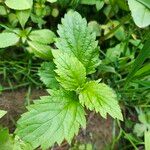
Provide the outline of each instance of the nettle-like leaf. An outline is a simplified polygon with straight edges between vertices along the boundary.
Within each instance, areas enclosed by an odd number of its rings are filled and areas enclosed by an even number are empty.
[[[87,108],[91,110],[95,110],[100,113],[102,117],[106,118],[107,117],[107,113],[111,115],[113,118],[117,118],[118,119],[123,120],[122,114],[119,106],[117,100],[116,95],[112,89],[105,84],[103,83],[99,83],[96,81],[89,81],[91,82],[87,82],[84,88],[80,93],[79,98],[80,102],[84,107],[84,104]]]
[[[46,62],[42,63],[42,64],[38,72],[38,73],[40,77],[41,81],[43,81],[43,82],[48,88],[57,89],[59,88],[59,84],[55,77],[56,75],[56,73],[54,71],[55,68],[56,70],[55,65],[53,62]]]
[[[70,143],[75,134],[77,134],[79,130],[79,128],[81,125],[84,129],[86,125],[85,113],[83,108],[78,101],[75,93],[62,90],[57,90],[59,91],[52,91],[50,92],[51,96],[47,96],[41,97],[41,100],[35,101],[35,103],[29,107],[28,108],[29,112],[23,114],[21,118],[18,122],[18,127],[16,131],[17,135],[19,135],[21,139],[29,143],[35,148],[39,147],[41,145],[42,148],[45,149],[51,146],[56,142],[59,144],[65,139]]]
[[[95,69],[98,65],[100,61],[98,52],[99,54],[98,46],[97,48],[98,42],[96,41],[96,37],[95,33],[91,33],[91,32],[88,28],[86,19],[81,17],[80,13],[69,11],[62,20],[62,25],[59,25],[58,28],[58,33],[60,37],[57,39],[56,44],[56,45],[58,49],[74,56],[78,58],[83,65],[85,66],[87,75],[92,73],[95,72]]]
[[[62,53],[59,51],[53,51],[54,58],[54,63],[56,64],[56,68],[58,68],[54,71],[56,72],[58,76],[57,79],[64,88],[68,90],[77,90],[78,88],[82,88],[83,84],[84,85],[86,78],[86,72],[85,68],[81,62],[74,56],[67,53]]]

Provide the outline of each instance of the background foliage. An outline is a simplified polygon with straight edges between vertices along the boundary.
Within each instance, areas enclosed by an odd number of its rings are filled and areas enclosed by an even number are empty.
[[[95,80],[100,79],[115,90],[124,116],[124,121],[122,122],[114,120],[115,127],[114,128],[112,143],[108,147],[108,149],[122,149],[144,149],[149,150],[150,140],[150,108],[150,67],[149,63],[150,51],[150,32],[149,28],[150,22],[150,4],[149,0],[64,0],[21,0],[21,4],[19,0],[0,0],[0,83],[0,92],[4,92],[8,90],[16,90],[21,87],[25,87],[29,91],[33,88],[46,88],[40,81],[38,74],[40,75],[41,80],[45,83],[47,88],[58,88],[57,82],[52,76],[47,79],[48,74],[54,74],[56,73],[51,71],[54,69],[54,65],[48,63],[53,59],[52,50],[57,47],[62,48],[60,43],[65,42],[59,38],[55,46],[54,44],[56,37],[63,36],[61,31],[57,33],[57,26],[61,23],[61,19],[70,9],[79,12],[88,22],[88,29],[96,34],[97,43],[99,47],[99,57],[102,61],[96,64],[97,68],[95,74],[89,65],[89,73],[88,78]],[[24,150],[32,148],[19,139],[19,137],[9,134],[8,129],[1,127],[0,130],[0,146],[5,150],[8,145],[14,150],[19,149]],[[63,27],[68,25],[64,21],[63,25],[58,26],[59,30],[64,30]],[[81,54],[80,59],[81,63],[86,63],[90,59],[84,60]],[[6,112],[0,110],[0,117],[2,117]],[[75,22],[78,17],[76,16],[73,21]],[[91,46],[94,48],[96,43]],[[66,32],[69,34],[69,28]],[[67,50],[66,46],[63,50]],[[29,100],[26,104],[30,104]],[[66,38],[68,39],[70,35]]]

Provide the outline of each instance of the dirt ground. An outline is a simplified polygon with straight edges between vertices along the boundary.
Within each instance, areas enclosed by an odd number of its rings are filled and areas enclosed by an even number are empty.
[[[106,120],[101,118],[99,114],[96,114],[92,112],[87,112],[87,126],[86,130],[81,130],[79,134],[74,140],[73,145],[80,144],[85,144],[90,143],[92,146],[94,150],[103,150],[108,146],[111,141],[112,135],[112,122],[111,118],[109,118]],[[27,91],[26,89],[19,89],[19,90],[3,92],[0,96],[0,109],[6,110],[8,111],[7,115],[6,115],[0,120],[0,124],[1,124],[5,127],[9,127],[10,132],[12,132],[15,130],[16,126],[16,122],[22,113],[26,111],[25,107],[26,103]],[[39,98],[39,96],[42,96],[48,94],[44,91],[40,90],[32,90],[31,93],[32,93],[30,96],[30,100],[33,100]],[[65,141],[60,147],[56,146],[52,149],[55,150],[70,150],[68,149],[73,147],[74,146],[69,146]]]

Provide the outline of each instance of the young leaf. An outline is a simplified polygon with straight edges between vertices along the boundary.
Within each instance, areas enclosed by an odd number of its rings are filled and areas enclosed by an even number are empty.
[[[54,34],[55,33],[50,30],[46,29],[42,29],[40,30],[36,30],[31,32],[29,36],[29,38],[30,40],[38,42],[44,44],[50,44],[54,42],[54,38],[57,36]]]
[[[77,100],[76,96],[73,92],[69,92],[61,90],[57,90],[59,91],[52,91],[50,92],[51,96],[49,96],[41,97],[41,100],[37,101],[27,109],[30,111],[22,115],[21,119],[19,119],[18,123],[18,127],[16,131],[17,135],[23,140],[29,143],[34,147],[32,148],[36,148],[40,146],[40,144],[43,149],[46,149],[51,146],[56,142],[60,145],[63,141],[65,139],[70,143],[75,134],[77,134],[79,130],[79,128],[81,125],[84,129],[86,125],[85,113],[84,110]]]
[[[30,9],[28,10],[22,10],[16,11],[16,14],[20,24],[21,24],[21,25],[23,29],[30,16],[30,11],[31,13]]]
[[[142,28],[147,26],[150,25],[150,18],[149,20],[150,16],[150,10],[147,6],[142,3],[138,1],[140,0],[128,0],[129,7],[131,11],[132,15],[133,18],[137,26],[141,27]]]
[[[50,60],[52,59],[52,51],[51,53],[52,48],[50,46],[36,42],[32,41],[28,41],[28,43],[30,47],[28,50],[30,50],[28,51],[35,54],[35,56],[36,56],[43,59]]]
[[[3,48],[8,47],[14,45],[18,42],[20,38],[17,34],[13,33],[0,33],[0,48]]]
[[[56,79],[55,77],[56,73],[54,71],[55,67],[54,63],[50,62],[46,62],[42,63],[42,64],[38,72],[38,73],[40,77],[41,81],[43,81],[43,82],[48,88],[52,88],[55,89],[53,88],[57,89],[59,88],[59,84]]]
[[[74,56],[66,53],[62,53],[59,51],[53,51],[54,58],[54,63],[56,64],[56,68],[57,68],[55,71],[59,77],[57,77],[57,79],[64,88],[71,91],[76,90],[84,85],[86,78],[86,72],[85,68],[81,62]]]
[[[102,117],[106,118],[107,117],[107,113],[111,115],[113,118],[117,118],[118,119],[123,120],[122,114],[119,106],[117,100],[116,95],[112,89],[105,84],[103,83],[99,83],[95,81],[89,81],[91,82],[87,82],[84,88],[81,92],[79,96],[80,103],[84,106],[85,105],[88,109],[93,110],[95,110],[100,113]]]
[[[79,13],[70,11],[65,16],[63,20],[62,18],[62,25],[59,25],[58,28],[58,33],[60,37],[56,41],[56,45],[59,50],[69,53],[74,56],[78,58],[83,65],[85,66],[87,75],[88,74],[90,74],[94,72],[99,63],[99,52],[97,46],[98,42],[96,41],[96,37],[95,33],[91,33],[89,29],[88,28],[86,19],[81,17],[81,16]]]
[[[33,4],[33,0],[20,0],[22,1],[18,0],[6,0],[5,3],[9,8],[17,10],[22,10],[31,9]]]

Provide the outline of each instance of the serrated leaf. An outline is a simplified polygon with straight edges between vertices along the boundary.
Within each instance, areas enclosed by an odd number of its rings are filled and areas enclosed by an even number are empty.
[[[18,42],[20,37],[14,33],[0,33],[0,48],[3,48],[8,47],[14,45]]]
[[[84,88],[80,93],[79,98],[80,102],[84,107],[84,104],[87,108],[91,110],[95,110],[100,113],[102,117],[106,118],[107,117],[107,113],[113,117],[114,118],[116,118],[120,120],[123,120],[122,114],[119,106],[117,100],[116,95],[112,89],[105,84],[103,83],[99,83],[96,81],[89,81],[91,82],[87,82]]]
[[[56,68],[57,68],[55,71],[59,77],[57,77],[57,79],[60,83],[65,89],[73,91],[73,90],[77,90],[78,88],[82,88],[83,84],[84,85],[86,78],[86,72],[85,68],[81,62],[74,56],[66,53],[62,53],[59,51],[53,51],[54,58],[54,63],[56,64]]]
[[[86,125],[85,114],[84,110],[78,101],[75,93],[61,90],[57,90],[59,91],[52,91],[50,92],[51,96],[47,96],[41,97],[41,100],[37,101],[27,109],[30,111],[22,115],[21,119],[19,119],[18,123],[18,127],[16,131],[17,135],[23,140],[29,143],[35,148],[39,147],[41,145],[42,148],[45,149],[51,146],[56,142],[59,144],[65,139],[70,143],[75,134],[77,134],[79,130],[79,128],[81,125],[84,129]]]
[[[128,0],[129,7],[131,11],[131,13],[135,23],[136,23],[136,25],[142,28],[146,27],[146,26],[150,25],[150,18],[149,20],[150,16],[150,9],[147,7],[142,3],[136,0]]]
[[[54,34],[55,33],[50,30],[46,29],[42,29],[40,30],[36,30],[31,32],[29,36],[29,38],[30,40],[38,42],[44,44],[50,44],[54,42],[54,38],[57,36]]]
[[[16,14],[20,24],[21,24],[21,25],[23,29],[30,16],[30,12],[32,11],[29,10],[18,10],[20,11],[16,11]]]
[[[0,118],[2,118],[7,112],[8,111],[0,110]]]
[[[38,72],[39,77],[40,75],[41,82],[42,80],[44,84],[49,88],[53,88],[57,89],[59,88],[59,84],[55,77],[56,75],[56,73],[54,71],[55,67],[54,63],[50,62],[46,62],[42,63],[42,64]]]
[[[30,47],[30,49],[28,49],[28,51],[35,54],[35,56],[36,56],[43,59],[47,60],[51,60],[52,58],[52,51],[51,53],[52,48],[50,46],[36,42],[32,41],[28,41],[28,43]]]
[[[18,0],[6,0],[5,3],[9,8],[17,10],[22,10],[31,9],[33,4],[33,0],[20,0],[22,1]]]
[[[91,33],[89,29],[88,30],[87,22],[85,18],[82,18],[80,14],[76,12],[69,11],[62,20],[62,25],[59,25],[58,28],[58,33],[60,37],[56,41],[56,45],[59,50],[66,52],[78,58],[83,65],[84,65],[86,69],[86,73],[89,74],[93,73],[98,65],[100,61],[99,60],[99,51],[97,47],[98,42],[96,41],[96,37],[95,33]]]

